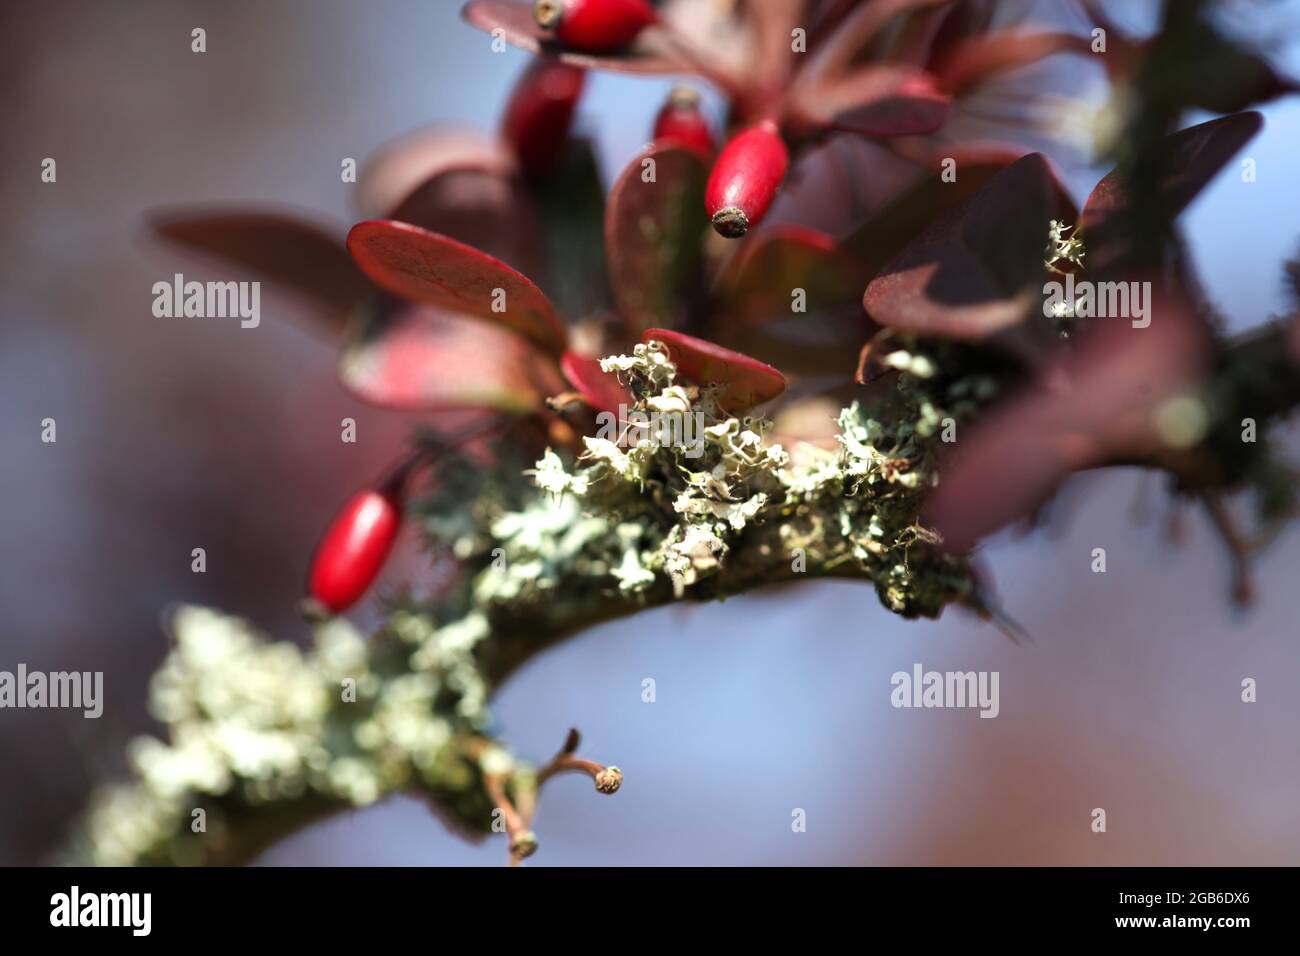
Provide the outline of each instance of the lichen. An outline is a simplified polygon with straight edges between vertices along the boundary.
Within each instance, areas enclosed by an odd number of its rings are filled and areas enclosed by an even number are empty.
[[[503,793],[529,794],[536,770],[495,739],[488,697],[503,675],[539,648],[574,629],[675,599],[715,599],[776,582],[833,575],[871,581],[887,609],[906,616],[937,616],[950,602],[976,602],[975,582],[964,560],[945,554],[919,519],[920,499],[936,481],[937,432],[945,417],[978,404],[980,381],[950,382],[930,372],[933,360],[913,343],[901,343],[890,364],[902,370],[879,415],[855,401],[840,413],[837,448],[769,443],[770,422],[721,413],[715,389],[677,384],[675,367],[654,344],[602,360],[602,366],[628,386],[647,424],[619,440],[588,435],[577,455],[550,448],[529,469],[513,466],[504,447],[495,467],[450,463],[432,491],[410,505],[430,543],[450,551],[465,571],[455,585],[433,598],[396,600],[381,630],[368,642],[342,619],[318,627],[310,650],[268,641],[245,622],[204,608],[183,607],[172,617],[173,646],[152,684],[150,707],[165,729],[164,739],[144,738],[131,745],[133,782],[100,790],[86,818],[78,846],[80,858],[99,863],[229,861],[261,849],[267,828],[249,825],[281,808],[290,823],[301,824],[307,811],[366,805],[400,790],[423,794],[449,819],[471,833],[491,829],[493,802],[484,785],[493,774],[504,782]],[[206,830],[194,832],[194,810],[204,810]],[[669,415],[697,415],[688,428]]]

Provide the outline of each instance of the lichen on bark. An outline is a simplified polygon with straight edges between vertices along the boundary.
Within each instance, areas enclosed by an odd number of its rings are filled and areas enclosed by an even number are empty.
[[[772,584],[827,576],[870,581],[887,608],[906,617],[936,616],[951,602],[984,609],[974,574],[964,559],[945,554],[918,516],[923,495],[934,484],[941,397],[951,398],[955,385],[904,370],[880,400],[886,416],[856,401],[841,411],[835,448],[773,442],[769,420],[725,415],[713,389],[680,384],[664,351],[652,343],[602,363],[628,387],[640,417],[634,443],[589,435],[575,458],[550,448],[531,468],[520,469],[504,446],[492,467],[453,456],[444,460],[432,489],[409,505],[424,535],[452,553],[462,573],[433,598],[396,598],[379,632],[367,640],[342,618],[318,625],[311,649],[268,640],[245,622],[205,608],[181,607],[172,617],[172,649],[152,682],[149,708],[165,729],[164,739],[140,738],[129,748],[133,780],[98,790],[70,849],[72,858],[103,864],[243,862],[288,832],[334,810],[369,805],[396,791],[419,795],[447,822],[470,836],[508,828],[512,860],[531,853],[537,842],[529,828],[541,780],[563,769],[589,773],[602,793],[615,790],[622,774],[562,752],[544,768],[517,759],[498,738],[488,701],[503,678],[538,651],[592,624],[677,600],[713,600]],[[955,388],[959,403],[975,384]]]

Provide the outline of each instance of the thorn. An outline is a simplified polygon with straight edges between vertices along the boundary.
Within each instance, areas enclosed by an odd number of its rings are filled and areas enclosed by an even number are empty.
[[[1227,551],[1232,568],[1232,582],[1231,593],[1233,604],[1240,610],[1247,609],[1253,602],[1254,590],[1251,578],[1250,562],[1253,552],[1250,542],[1240,531],[1235,520],[1221,497],[1214,492],[1204,491],[1200,496],[1209,517]]]
[[[991,623],[1015,645],[1020,647],[1034,642],[1032,635],[1002,608],[995,606],[986,606],[980,616],[985,620]]]
[[[536,780],[538,789],[549,779],[561,773],[576,772],[584,773],[592,779],[598,792],[605,794],[613,794],[621,787],[623,776],[622,771],[616,766],[607,766],[572,755],[581,739],[577,729],[571,729],[566,738],[564,747],[544,766],[538,770]]]
[[[574,753],[580,744],[581,740],[581,736],[577,728],[570,728],[559,754],[568,755]]]

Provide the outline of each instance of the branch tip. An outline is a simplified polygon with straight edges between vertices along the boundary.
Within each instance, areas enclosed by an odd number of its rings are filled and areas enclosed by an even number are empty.
[[[594,778],[597,791],[603,794],[611,795],[617,792],[621,786],[623,777],[621,770],[615,766],[610,766],[597,773]]]

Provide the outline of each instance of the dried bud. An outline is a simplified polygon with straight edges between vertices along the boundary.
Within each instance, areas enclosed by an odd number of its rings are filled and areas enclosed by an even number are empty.
[[[532,178],[542,177],[553,168],[567,141],[574,113],[585,84],[585,71],[555,59],[542,57],[535,59],[517,82],[505,112],[501,135],[512,147],[524,172]]]
[[[656,118],[653,134],[655,140],[668,139],[675,140],[707,157],[711,157],[716,149],[709,125],[700,108],[700,97],[696,91],[688,87],[679,86],[673,88]]]
[[[538,847],[538,841],[536,835],[530,830],[517,834],[511,841],[509,845],[509,852],[517,859],[522,860],[534,854]]]
[[[766,120],[740,133],[725,146],[714,165],[706,189],[706,208],[716,230],[725,237],[738,238],[759,222],[766,213],[787,171],[789,156],[775,121]]]
[[[594,778],[597,791],[603,794],[612,794],[618,791],[621,785],[623,777],[621,770],[615,766],[610,766],[598,772]]]
[[[551,30],[563,44],[576,50],[595,53],[610,52],[627,46],[646,27],[656,22],[656,11],[644,0],[536,0],[533,9],[535,21],[544,29]]]

